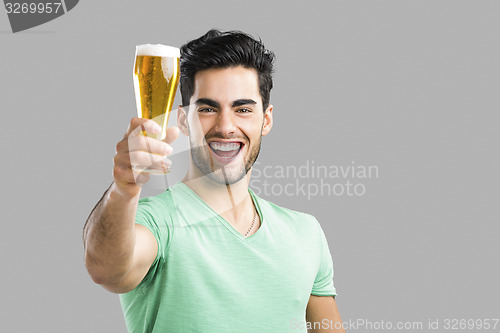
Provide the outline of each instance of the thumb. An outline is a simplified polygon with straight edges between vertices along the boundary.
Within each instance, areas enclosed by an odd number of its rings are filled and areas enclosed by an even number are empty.
[[[179,135],[180,131],[178,127],[174,126],[172,127],[167,128],[165,140],[162,140],[169,144],[176,140]]]

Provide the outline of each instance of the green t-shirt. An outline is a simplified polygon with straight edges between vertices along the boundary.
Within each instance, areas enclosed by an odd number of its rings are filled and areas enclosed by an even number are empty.
[[[158,254],[144,280],[131,292],[119,296],[129,332],[176,332],[231,333],[300,332],[297,323],[304,323],[306,307],[311,294],[321,296],[336,296],[336,291],[333,282],[333,264],[325,236],[318,222],[313,216],[279,207],[258,197],[249,189],[261,220],[261,226],[254,234],[246,238],[235,230],[229,223],[217,214],[184,183],[178,183],[158,196],[141,199],[136,216],[136,222],[145,226],[154,234],[158,244]]]

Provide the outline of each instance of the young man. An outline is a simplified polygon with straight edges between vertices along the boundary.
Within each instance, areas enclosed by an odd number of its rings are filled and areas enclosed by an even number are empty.
[[[181,48],[181,89],[183,106],[178,109],[178,125],[181,132],[188,136],[191,149],[190,166],[183,180],[157,196],[139,200],[141,185],[148,180],[148,175],[135,173],[131,168],[131,157],[135,162],[155,160],[155,167],[162,168],[169,167],[170,161],[157,157],[172,154],[171,142],[178,136],[178,128],[170,128],[165,142],[141,136],[141,129],[151,132],[158,131],[157,125],[153,121],[133,118],[123,140],[118,143],[113,173],[114,181],[91,214],[84,229],[86,267],[94,281],[110,291],[119,293],[129,332],[304,332],[308,326],[315,332],[342,332],[341,321],[335,301],[332,260],[323,231],[313,216],[279,207],[256,196],[248,186],[253,165],[259,153],[262,137],[269,133],[273,124],[273,106],[269,104],[274,56],[262,43],[243,33],[212,30]]]

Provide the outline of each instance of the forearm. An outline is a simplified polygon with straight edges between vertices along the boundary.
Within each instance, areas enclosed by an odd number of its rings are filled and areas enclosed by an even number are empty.
[[[94,281],[99,284],[108,283],[118,283],[127,273],[131,269],[135,242],[135,217],[139,195],[132,197],[125,196],[116,190],[114,182],[100,200],[90,215],[85,226],[84,232],[85,263],[89,273]]]

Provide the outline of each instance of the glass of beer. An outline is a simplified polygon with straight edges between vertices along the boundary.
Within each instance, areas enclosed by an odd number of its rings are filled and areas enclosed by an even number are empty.
[[[171,111],[179,81],[180,65],[180,51],[178,48],[159,44],[145,44],[136,46],[136,54],[134,68],[134,87],[136,98],[137,109],[139,118],[144,118],[153,120],[162,128],[161,132],[157,134],[148,133],[147,135],[160,140],[164,139],[166,135],[168,119]],[[132,160],[132,167],[139,171],[154,174],[165,174],[160,170],[150,169],[145,166],[135,168]]]

